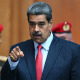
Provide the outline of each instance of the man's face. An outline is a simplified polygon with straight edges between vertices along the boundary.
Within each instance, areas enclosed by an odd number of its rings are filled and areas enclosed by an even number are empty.
[[[30,35],[33,40],[38,43],[44,43],[47,39],[49,37],[52,24],[52,19],[49,23],[46,19],[46,15],[29,15],[29,27]]]
[[[2,43],[1,36],[1,31],[0,34],[0,45]]]
[[[69,41],[73,41],[71,35],[70,37],[70,33],[64,33],[58,34],[60,33],[54,33],[56,36]]]

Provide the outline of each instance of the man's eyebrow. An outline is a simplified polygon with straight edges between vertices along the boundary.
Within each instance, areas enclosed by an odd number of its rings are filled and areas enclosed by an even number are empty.
[[[45,21],[39,21],[39,23],[45,23]]]
[[[35,21],[29,21],[29,23],[37,23]],[[45,23],[45,21],[39,21],[38,23]]]

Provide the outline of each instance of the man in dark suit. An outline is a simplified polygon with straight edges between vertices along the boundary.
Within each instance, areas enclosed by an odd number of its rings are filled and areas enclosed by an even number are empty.
[[[4,80],[80,80],[80,47],[79,45],[72,42],[67,41],[59,38],[54,35],[51,31],[52,23],[52,10],[50,6],[46,3],[42,2],[37,2],[33,4],[29,7],[29,8],[27,13],[29,25],[29,28],[31,39],[17,44],[13,45],[10,50],[10,55],[4,66],[3,66],[1,74],[2,74],[1,79]]]

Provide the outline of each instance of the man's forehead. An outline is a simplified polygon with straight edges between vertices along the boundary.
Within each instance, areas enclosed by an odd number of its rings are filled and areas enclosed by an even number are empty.
[[[40,15],[29,15],[29,19],[33,19],[35,20],[38,19],[36,20],[42,19],[46,19],[46,15],[44,14]]]
[[[30,23],[45,23],[45,21],[35,21],[29,20]]]

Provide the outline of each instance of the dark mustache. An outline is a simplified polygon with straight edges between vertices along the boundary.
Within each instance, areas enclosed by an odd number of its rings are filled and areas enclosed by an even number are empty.
[[[41,36],[43,35],[39,32],[35,32],[34,31],[33,36]]]

